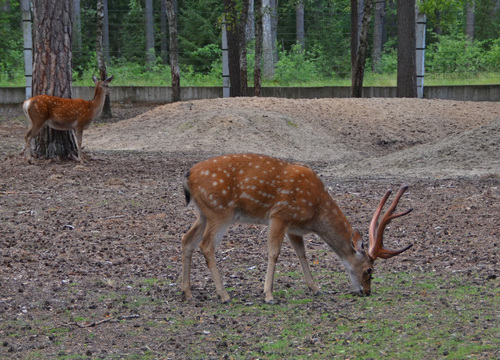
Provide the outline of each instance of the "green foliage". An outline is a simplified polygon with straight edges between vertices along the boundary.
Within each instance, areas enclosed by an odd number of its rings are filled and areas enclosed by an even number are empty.
[[[350,0],[325,0],[305,1],[305,48],[303,52],[296,44],[295,24],[296,16],[296,0],[285,0],[278,3],[278,43],[280,49],[275,78],[263,85],[307,86],[348,85],[351,71],[350,54]],[[475,40],[470,42],[464,37],[466,0],[420,0],[420,10],[426,12],[428,20],[426,71],[426,79],[433,78],[440,84],[447,84],[446,79],[458,83],[469,83],[471,79],[484,79],[485,83],[497,83],[500,70],[500,11],[494,9],[494,0],[475,0]],[[220,16],[224,11],[222,2],[218,0],[178,0],[178,16],[179,54],[182,86],[198,85],[221,86],[221,45]],[[109,5],[110,60],[108,58],[108,73],[117,75],[113,85],[170,85],[170,70],[160,58],[150,67],[146,66],[144,5],[143,0],[113,0]],[[0,86],[24,86],[23,38],[20,23],[21,14],[18,0],[0,0],[0,60]],[[76,84],[88,85],[89,76],[97,73],[95,50],[96,22],[96,3],[82,2],[81,15],[82,47],[73,50],[74,79]],[[391,82],[397,69],[396,14],[395,2],[386,2],[386,23],[387,41],[377,70],[381,75],[371,74],[368,60],[365,85],[377,85]],[[154,0],[156,53],[160,54],[160,43],[168,34],[161,34],[160,24],[160,0]],[[251,41],[248,45],[248,80],[252,86],[254,64],[254,45]]]
[[[500,10],[498,7],[498,2],[490,0],[475,0],[475,37],[477,40],[498,39],[500,36]]]
[[[478,41],[470,41],[463,35],[456,35],[454,36],[439,36],[439,42],[429,45],[429,51],[427,52],[426,65],[430,73],[450,73],[459,72],[476,74],[477,73],[487,71],[500,71],[499,65],[500,61],[499,43],[498,39],[493,42],[493,46],[489,49],[484,42]]]
[[[280,51],[278,63],[276,65],[275,80],[285,87],[293,83],[297,84],[306,83],[312,78],[319,78],[319,72],[314,60],[315,59],[310,58],[308,53],[302,49],[300,45],[296,43],[289,52],[284,51]]]
[[[397,41],[395,38],[391,38],[385,44],[381,59],[377,65],[377,72],[385,74],[395,74],[397,71]],[[367,66],[367,69],[371,68]]]
[[[19,19],[19,11],[15,10],[19,8],[19,1],[13,0],[9,2],[10,6],[8,6],[5,0],[0,0],[0,8],[3,8],[0,12],[0,81],[12,81],[19,77],[24,72],[23,53],[23,39]]]
[[[220,28],[218,21],[218,16],[222,13],[223,9],[222,2],[214,0],[188,0],[180,2],[180,9],[178,19],[179,56],[180,63],[191,66],[194,71],[206,74],[210,73],[211,69],[211,63],[216,60],[220,53],[219,49],[221,42]]]
[[[485,61],[488,68],[492,71],[500,71],[500,38],[493,40],[490,49],[485,55]]]
[[[421,0],[419,3],[419,11],[426,14],[428,22],[432,26],[439,29],[443,34],[450,34],[455,33],[463,28],[465,21],[465,5],[467,0]]]
[[[129,4],[130,8],[123,22],[122,47],[122,55],[128,60],[134,62],[139,62],[143,63],[146,61],[145,44],[145,22],[144,11],[139,0],[130,0]]]

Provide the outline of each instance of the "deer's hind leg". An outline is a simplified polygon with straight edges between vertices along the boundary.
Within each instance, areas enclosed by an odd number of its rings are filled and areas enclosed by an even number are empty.
[[[192,297],[190,281],[191,262],[193,253],[197,247],[201,240],[205,231],[206,225],[206,219],[202,214],[193,225],[187,233],[183,236],[182,241],[182,261],[181,288],[183,293],[186,300],[190,300]]]

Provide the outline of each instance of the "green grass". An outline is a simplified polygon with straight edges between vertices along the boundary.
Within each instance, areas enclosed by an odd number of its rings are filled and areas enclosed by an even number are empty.
[[[354,297],[345,291],[336,292],[337,284],[347,285],[345,273],[315,272],[314,277],[323,287],[323,294],[314,297],[307,291],[300,271],[277,272],[277,275],[274,295],[278,305],[265,304],[260,293],[253,297],[236,295],[229,304],[220,304],[213,295],[213,284],[207,287],[208,299],[181,303],[179,290],[167,286],[168,281],[155,278],[137,279],[120,285],[99,287],[95,295],[100,304],[113,302],[112,313],[116,315],[138,314],[137,318],[102,324],[93,328],[85,329],[64,325],[67,321],[89,322],[102,319],[107,309],[101,305],[95,310],[84,307],[38,318],[4,322],[0,328],[8,342],[28,337],[36,330],[39,335],[52,334],[51,349],[61,359],[86,357],[82,355],[63,353],[66,346],[72,343],[76,334],[85,335],[85,341],[99,343],[102,334],[113,332],[128,339],[127,357],[122,357],[110,352],[107,358],[146,359],[158,358],[158,354],[149,352],[146,344],[154,350],[160,348],[185,358],[272,359],[370,359],[450,359],[495,358],[500,344],[497,312],[500,305],[500,291],[495,280],[485,280],[482,273],[463,274],[459,273],[381,272],[373,281],[373,294],[369,297]],[[164,290],[162,294],[153,300],[143,293],[151,288]],[[44,358],[46,349],[34,349],[26,358]],[[244,283],[235,287],[237,292]],[[55,322],[53,316],[62,317]],[[186,346],[175,347],[179,343]]]
[[[171,86],[170,69],[165,66],[155,71],[142,72],[141,68],[115,67],[108,68],[108,74],[116,75],[111,86]],[[472,85],[487,85],[500,84],[500,73],[496,72],[489,73],[477,73],[425,74],[425,86]],[[181,74],[181,86],[222,86],[222,77],[214,75],[205,75],[190,73],[185,74]],[[293,87],[313,87],[336,86],[351,86],[351,82],[350,78],[328,78],[324,79],[312,79],[306,82],[298,82],[292,83],[286,86]],[[388,87],[397,85],[396,74],[375,74],[371,72],[366,72],[364,79],[364,86],[371,86]],[[25,81],[23,73],[16,74],[12,79],[0,77],[0,87],[24,87]],[[85,74],[80,78],[75,78],[73,82],[73,86],[92,86],[91,72]],[[269,81],[263,80],[263,87],[283,86],[275,81]],[[249,86],[253,86],[253,79],[249,79]]]

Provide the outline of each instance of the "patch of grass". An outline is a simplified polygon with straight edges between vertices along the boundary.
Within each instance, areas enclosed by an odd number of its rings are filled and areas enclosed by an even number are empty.
[[[373,296],[364,298],[335,294],[334,299],[326,300],[324,296],[308,297],[295,290],[293,298],[277,291],[275,298],[281,299],[279,305],[256,304],[248,307],[235,298],[230,305],[203,308],[208,317],[216,314],[218,318],[234,319],[235,325],[211,329],[211,336],[228,342],[228,354],[237,360],[252,357],[269,359],[276,358],[299,359],[310,357],[321,359],[340,358],[355,358],[359,359],[376,358],[406,359],[413,358],[448,358],[459,359],[482,354],[491,354],[500,343],[497,338],[498,324],[495,320],[495,310],[499,305],[498,289],[488,286],[479,287],[456,276],[444,277],[431,273],[399,273],[380,276],[375,281],[376,292]],[[195,321],[184,324],[194,327],[199,323]]]

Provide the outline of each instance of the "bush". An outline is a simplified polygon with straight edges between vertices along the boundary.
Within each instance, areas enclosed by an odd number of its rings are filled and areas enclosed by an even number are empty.
[[[312,79],[319,78],[319,71],[315,63],[314,59],[307,59],[308,55],[298,43],[292,47],[288,53],[285,51],[280,51],[279,56],[279,60],[276,65],[275,76],[275,80],[285,87],[293,83],[294,84],[307,83]]]
[[[496,72],[500,71],[500,38],[493,41],[489,51],[485,54],[485,61],[489,71]]]
[[[453,36],[440,36],[438,42],[430,45],[426,55],[426,66],[430,73],[450,73],[459,72],[476,73],[486,71],[488,63],[486,53],[483,49],[483,44],[479,41],[469,41],[465,35],[457,35]]]

